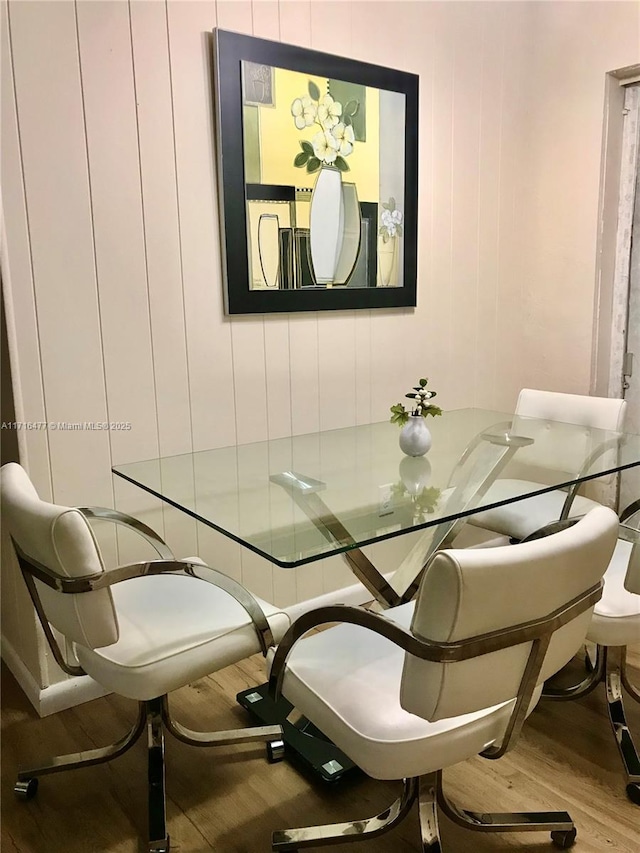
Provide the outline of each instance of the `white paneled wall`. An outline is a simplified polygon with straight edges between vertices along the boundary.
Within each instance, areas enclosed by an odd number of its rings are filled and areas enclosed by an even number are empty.
[[[562,366],[535,372],[537,335],[548,306],[532,298],[533,268],[545,276],[544,288],[558,300],[553,253],[534,244],[532,232],[552,242],[552,235],[541,230],[533,167],[542,171],[551,201],[553,129],[543,124],[545,104],[530,102],[553,91],[545,66],[546,45],[561,76],[561,45],[548,32],[555,13],[540,7],[582,7],[581,65],[597,83],[609,68],[633,63],[635,3],[540,4],[491,2],[321,2],[317,0],[57,0],[2,2],[2,202],[6,237],[2,256],[18,419],[28,421],[121,421],[133,424],[130,431],[32,431],[21,435],[23,460],[42,495],[62,503],[115,505],[155,525],[179,554],[198,553],[264,596],[287,605],[347,584],[353,579],[340,561],[326,561],[287,574],[111,476],[112,464],[385,419],[389,408],[419,376],[429,375],[444,409],[474,404],[509,409],[526,377],[544,376],[548,385],[562,385]],[[226,318],[223,305],[212,101],[211,30],[216,26],[419,73],[420,79],[419,144],[418,308]],[[33,662],[33,641],[17,635],[15,614],[29,608],[15,583],[5,587],[2,606],[5,638]],[[591,301],[574,327],[562,328],[562,341],[589,364]],[[573,211],[580,228],[573,255],[587,249],[596,176],[589,174],[591,212]],[[134,556],[131,544],[104,538],[108,557]],[[608,39],[602,7],[615,7],[615,32]],[[598,127],[595,118],[589,128],[590,170]],[[41,660],[40,682],[59,677]],[[577,169],[565,183],[567,191],[582,181]],[[600,102],[600,93],[591,94],[589,116]],[[542,136],[542,154],[537,150],[532,128]],[[556,112],[567,94],[558,85]],[[523,339],[529,341],[526,365],[521,358]],[[581,257],[580,274],[594,262]],[[571,300],[581,285],[572,278]]]

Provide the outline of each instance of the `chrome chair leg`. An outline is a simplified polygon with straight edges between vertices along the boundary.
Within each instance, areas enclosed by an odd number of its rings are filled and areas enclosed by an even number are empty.
[[[146,719],[146,705],[141,701],[138,705],[138,716],[133,726],[127,734],[113,744],[103,747],[50,758],[38,767],[19,770],[14,791],[19,798],[30,799],[37,792],[37,777],[45,775],[84,767],[106,762],[123,754],[135,743],[144,731]]]
[[[149,840],[148,849],[149,853],[169,853],[169,839],[166,832],[165,769],[164,756],[164,737],[162,725],[162,707],[163,697],[147,701],[148,769],[148,810]]]
[[[626,647],[610,648],[606,676],[606,691],[609,716],[610,721],[622,760],[627,778],[626,793],[633,802],[640,805],[640,757],[627,724],[623,702],[623,684],[629,680],[622,677],[625,670]],[[635,691],[630,694],[636,699]]]
[[[162,719],[168,731],[179,740],[193,746],[210,747],[246,743],[254,741],[259,741],[271,743],[281,741],[283,736],[282,726],[276,725],[253,727],[227,731],[203,732],[191,730],[173,719],[170,713],[168,698],[165,694],[162,700]]]
[[[419,778],[419,816],[421,836],[422,853],[443,853],[440,841],[437,814],[437,801],[438,773],[434,773]]]
[[[459,808],[447,798],[442,785],[442,773],[438,772],[436,782],[437,802],[443,813],[454,823],[469,830],[484,832],[498,832],[549,831],[554,844],[563,849],[571,847],[575,841],[577,832],[568,812],[485,813],[476,812]]]
[[[272,851],[294,851],[306,847],[323,846],[365,840],[383,834],[401,822],[408,813],[418,794],[418,778],[404,779],[402,795],[388,808],[376,816],[359,821],[341,823],[277,831],[272,834]]]

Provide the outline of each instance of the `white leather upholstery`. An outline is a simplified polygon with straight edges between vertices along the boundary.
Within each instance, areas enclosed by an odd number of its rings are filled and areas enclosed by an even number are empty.
[[[205,581],[186,576],[160,575],[130,580],[113,587],[113,596],[120,626],[120,637],[117,643],[95,651],[79,645],[74,648],[80,664],[95,680],[110,690],[126,697],[142,700],[161,695],[254,654],[260,651],[256,632],[246,611],[226,592]],[[289,626],[289,618],[285,613],[263,601],[258,601],[278,641]]]
[[[604,578],[605,584],[602,599],[596,604],[587,637],[592,642],[605,646],[624,646],[640,643],[640,595],[632,592],[625,588],[625,581],[629,570],[632,547],[631,543],[619,539],[613,556]],[[635,546],[635,560],[640,554],[640,546]]]
[[[597,583],[608,564],[617,540],[618,522],[616,514],[608,508],[598,507],[574,526],[553,536],[521,544],[492,549],[460,549],[438,552],[431,560],[423,578],[411,627],[414,635],[438,642],[454,642],[539,619],[555,611]],[[401,697],[405,708],[432,721],[465,713],[502,702],[516,695],[530,649],[528,643],[461,662],[441,663],[420,660],[407,654]],[[553,635],[540,676],[540,684],[565,665],[581,647],[589,625],[592,611],[588,610]]]
[[[73,642],[77,659],[84,670],[106,689],[133,699],[145,700],[154,698],[261,651],[258,635],[246,610],[228,593],[206,580],[188,575],[149,575],[120,582],[107,589],[74,595],[64,594],[36,581],[47,620]],[[99,549],[88,522],[80,511],[47,503],[40,500],[25,471],[12,462],[1,469],[2,510],[5,527],[26,555],[58,574],[70,577],[105,571]],[[257,599],[270,625],[276,643],[289,626],[289,617],[277,608]],[[195,557],[188,560],[205,565]],[[206,577],[206,567],[199,573]]]
[[[497,480],[487,492],[487,500],[495,502],[526,492],[532,482],[545,484],[545,471],[552,471],[565,475],[568,481],[579,472],[586,460],[602,440],[611,438],[608,434],[591,432],[599,429],[613,434],[623,430],[627,403],[623,400],[527,389],[521,389],[511,430],[534,438],[534,443],[518,450],[510,469],[516,466],[523,472],[522,478]],[[567,495],[564,491],[556,490],[545,494],[473,515],[469,520],[473,525],[519,539],[523,539],[547,524],[559,518]],[[577,497],[572,504],[571,515],[582,515],[598,504],[590,499]],[[554,421],[554,430],[549,427],[548,421]],[[540,419],[532,423],[531,418]]]
[[[456,664],[428,664],[410,656],[388,640],[365,628],[343,624],[298,641],[289,656],[283,682],[283,694],[366,772],[374,778],[393,779],[418,776],[458,762],[478,753],[502,736],[518,690],[529,645]],[[449,640],[503,627],[549,613],[588,589],[602,576],[615,544],[618,521],[613,511],[600,507],[573,528],[546,539],[516,546],[437,553],[422,583],[417,602],[384,611],[385,617],[433,639]],[[542,680],[570,659],[584,641],[591,610],[555,633],[558,638],[548,659],[530,709],[541,694]],[[450,667],[461,667],[465,677],[459,680]],[[490,701],[491,693],[505,697],[502,701]],[[471,710],[459,710],[464,704]]]
[[[78,510],[48,503],[41,500],[23,468],[16,463],[9,463],[1,468],[2,517],[5,528],[25,554],[64,577],[75,577],[104,571],[104,565],[93,533],[86,519]],[[93,648],[112,644],[118,639],[118,626],[110,590],[106,589],[80,595],[63,595],[36,580],[40,597],[50,623],[71,640]]]
[[[469,520],[476,526],[520,540],[525,538],[535,531],[540,529],[551,521],[559,519],[567,496],[566,491],[554,490],[518,502],[506,504],[471,516]],[[487,502],[499,502],[518,495],[529,493],[536,488],[541,488],[540,484],[527,480],[505,479],[496,480],[487,491],[486,498]],[[571,515],[579,516],[600,505],[595,501],[577,494],[572,503]]]
[[[358,626],[341,625],[301,640],[295,647],[288,663],[283,688],[285,696],[372,778],[395,779],[413,777],[452,765],[478,753],[503,735],[512,707],[511,702],[460,717],[430,722],[405,710],[399,702],[404,658],[403,651],[383,637]],[[414,602],[384,612],[386,616],[408,628],[413,614]]]

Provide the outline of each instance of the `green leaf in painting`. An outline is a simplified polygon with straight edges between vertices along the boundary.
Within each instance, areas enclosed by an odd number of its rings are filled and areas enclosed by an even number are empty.
[[[387,210],[391,210],[392,209],[389,204],[383,202],[382,207]]]
[[[307,164],[306,169],[308,173],[312,173],[318,170],[321,165],[321,161],[317,157],[313,156],[309,158]]]
[[[351,117],[347,115],[343,115],[342,117],[342,121],[345,126],[350,126],[352,123]]]
[[[399,236],[403,236],[403,230],[401,225],[397,223],[396,227],[396,231]]]
[[[309,158],[309,154],[304,151],[296,155],[294,162],[294,167],[303,167],[307,162]]]
[[[338,155],[335,161],[335,165],[340,172],[345,172],[350,171],[350,167],[346,161],[343,157]]]
[[[345,114],[351,117],[356,115],[359,109],[359,103],[355,100],[350,100],[346,105],[344,109]]]
[[[308,154],[310,156],[312,156],[314,152],[313,151],[313,146],[308,141],[302,140],[301,139],[300,143],[302,150]]]
[[[389,204],[388,209],[392,211],[396,209],[396,203],[395,198],[391,197],[389,200]]]
[[[321,96],[320,91],[317,85],[313,81],[309,80],[308,87],[309,94],[312,99],[319,102]]]

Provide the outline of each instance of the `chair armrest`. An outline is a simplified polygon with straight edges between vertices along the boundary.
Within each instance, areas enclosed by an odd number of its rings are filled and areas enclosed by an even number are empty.
[[[603,442],[587,457],[578,473],[578,477],[586,477],[594,462],[601,456],[607,452],[619,448],[623,437],[622,433],[616,437]],[[583,481],[574,483],[568,488],[567,493],[560,516],[560,520],[568,519],[571,507],[579,489]],[[588,479],[596,479],[601,476],[605,476],[605,473],[597,473]]]
[[[462,661],[524,643],[548,639],[553,632],[592,606],[601,598],[603,583],[599,582],[580,596],[543,618],[454,642],[439,642],[417,636],[391,620],[385,614],[345,605],[332,605],[307,612],[299,617],[287,631],[278,646],[272,664],[269,682],[269,690],[276,699],[280,696],[287,659],[297,641],[312,628],[333,623],[347,623],[359,626],[385,637],[408,653],[421,659],[442,663]]]
[[[140,535],[153,546],[157,553],[164,559],[175,559],[171,550],[160,536],[152,529],[134,517],[110,508],[98,507],[76,507],[88,520],[94,519],[108,521],[124,526]]]
[[[243,586],[220,571],[199,562],[182,561],[174,559],[158,560],[134,563],[80,577],[64,577],[52,571],[29,556],[25,555],[14,540],[13,543],[22,572],[35,578],[51,588],[64,594],[81,594],[107,588],[121,582],[150,575],[169,573],[184,573],[194,578],[214,585],[223,590],[237,601],[248,614],[258,637],[262,653],[266,656],[268,649],[275,645],[271,627],[257,599]]]

